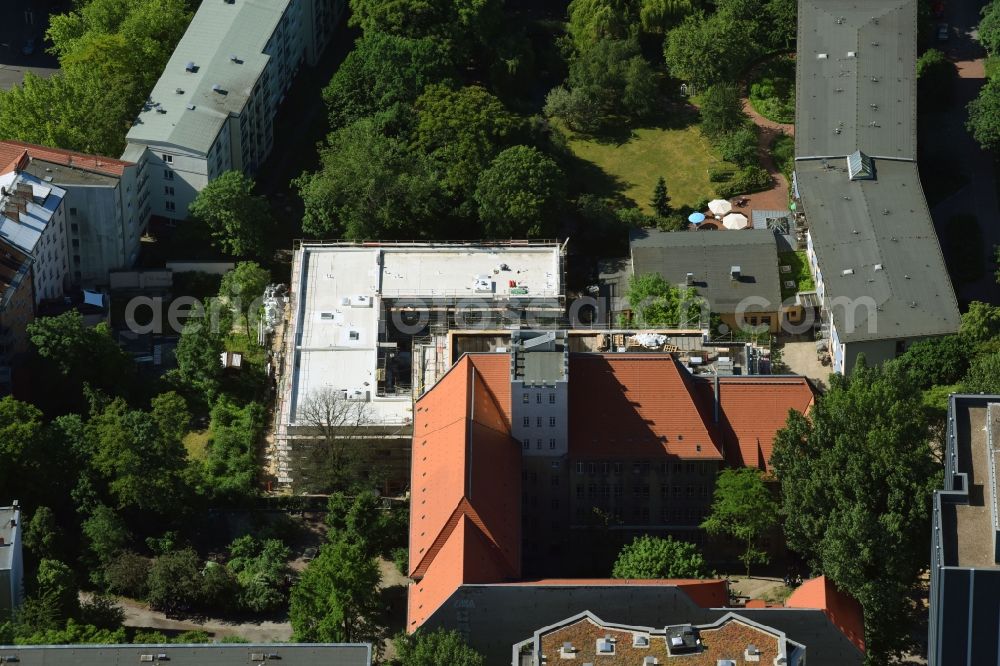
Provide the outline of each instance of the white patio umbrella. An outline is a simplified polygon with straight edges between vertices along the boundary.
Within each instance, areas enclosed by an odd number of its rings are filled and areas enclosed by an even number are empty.
[[[709,202],[708,206],[710,210],[714,215],[719,216],[725,215],[732,210],[732,204],[727,200],[717,199]]]
[[[738,213],[733,213],[726,215],[723,219],[723,224],[727,229],[738,230],[747,228],[748,224],[748,220],[745,215]]]

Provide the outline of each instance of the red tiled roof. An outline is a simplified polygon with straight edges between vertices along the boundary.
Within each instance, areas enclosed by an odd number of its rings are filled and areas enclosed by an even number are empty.
[[[835,585],[824,576],[806,581],[789,596],[785,603],[787,608],[813,608],[822,610],[832,623],[861,651],[865,651],[863,614],[859,603],[851,597],[839,591]]]
[[[121,177],[127,167],[135,165],[133,163],[116,159],[31,144],[15,141],[0,141],[0,164],[7,166],[6,170],[0,172],[4,173],[8,172],[12,163],[26,152],[32,158],[116,177]]]
[[[727,464],[736,467],[755,467],[769,472],[775,434],[785,425],[790,410],[806,413],[814,403],[814,395],[806,379],[802,377],[775,377],[761,378],[739,377],[723,377],[719,381],[720,417],[720,437]],[[711,404],[715,386],[702,386],[703,398]]]
[[[509,433],[509,420],[478,366],[496,371],[494,360],[465,356],[416,404],[411,490],[410,575],[419,581],[409,590],[410,627],[418,626],[463,583],[487,583],[515,579],[520,575],[520,449]]]
[[[722,454],[710,430],[711,418],[710,406],[698,399],[693,378],[669,355],[644,354],[574,355],[570,361],[569,403],[570,419],[569,440],[572,457],[579,458],[678,456],[685,459],[722,460]]]

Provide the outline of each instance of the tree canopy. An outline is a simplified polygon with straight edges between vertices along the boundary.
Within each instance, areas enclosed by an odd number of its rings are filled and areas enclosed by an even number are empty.
[[[77,4],[73,11],[52,15],[46,36],[52,43],[51,51],[60,59],[60,72],[48,78],[27,74],[23,83],[0,93],[0,136],[55,147],[117,157],[124,150],[126,134],[192,17],[192,8],[187,0],[92,0]]]
[[[406,142],[384,134],[373,119],[366,118],[334,132],[328,137],[327,146],[320,150],[321,167],[318,171],[305,173],[295,181],[305,205],[303,230],[316,236],[338,235],[350,239],[398,239],[435,237],[440,231],[444,210],[441,191],[432,162],[419,151],[411,151]]]
[[[501,152],[479,176],[474,196],[478,205],[479,215],[488,238],[522,238],[553,237],[558,226],[559,213],[566,194],[566,184],[563,172],[553,160],[536,149],[528,146],[514,146]]]
[[[692,324],[700,320],[702,313],[702,300],[693,288],[685,287],[677,287],[670,284],[657,272],[630,277],[626,299],[635,316],[648,325],[673,325]]]
[[[623,547],[614,564],[612,572],[612,578],[645,579],[692,578],[701,578],[707,576],[708,570],[702,555],[694,544],[669,537],[658,537],[644,535],[636,538],[632,542]]]
[[[365,117],[390,110],[399,105],[411,105],[429,84],[445,81],[451,76],[454,67],[449,49],[441,40],[432,37],[412,38],[377,32],[362,35],[323,91],[323,98],[329,112],[331,127],[342,128]]]
[[[986,150],[995,150],[1000,149],[1000,79],[989,78],[980,91],[978,97],[968,103],[968,113],[967,128],[979,144]]]
[[[208,183],[198,194],[189,207],[189,215],[195,220],[207,225],[215,245],[222,251],[235,256],[259,256],[264,250],[264,235],[273,225],[268,201],[265,197],[253,194],[254,181],[241,172],[233,170],[225,172]]]
[[[402,633],[394,639],[394,646],[396,650],[398,663],[402,666],[439,666],[445,664],[452,666],[483,666],[485,662],[484,657],[467,645],[461,635],[456,631],[440,628],[430,631],[419,630],[411,634]]]
[[[849,379],[833,374],[829,391],[819,398],[809,417],[791,411],[785,428],[777,433],[771,462],[781,484],[785,535],[789,547],[802,554],[811,565],[860,602],[864,612],[867,652],[875,659],[884,659],[898,650],[906,638],[906,595],[928,563],[931,499],[934,489],[940,487],[940,470],[929,447],[927,421],[920,405],[920,395],[906,373],[893,363],[869,369],[861,356]]]
[[[767,563],[769,558],[767,551],[760,548],[757,543],[766,532],[777,524],[777,505],[758,470],[749,468],[722,470],[718,475],[710,514],[701,526],[710,534],[730,536],[743,544],[744,549],[739,558],[746,568],[749,578],[751,565],[755,563]]]

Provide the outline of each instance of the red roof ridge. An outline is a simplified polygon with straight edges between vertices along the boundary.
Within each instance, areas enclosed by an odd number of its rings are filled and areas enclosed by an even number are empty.
[[[785,600],[785,608],[814,608],[822,611],[833,625],[837,627],[851,643],[861,651],[865,651],[863,612],[859,603],[852,597],[840,591],[832,581],[823,575],[804,582]]]
[[[463,498],[456,507],[427,551],[421,559],[411,571],[410,577],[419,580],[425,575],[434,558],[451,536],[458,524],[463,514],[462,503],[466,500]]]
[[[20,150],[29,154],[32,158],[59,164],[70,167],[117,177],[122,176],[125,168],[135,165],[134,163],[114,158],[64,149],[50,147],[13,140],[0,141],[0,158],[4,159],[14,150]]]

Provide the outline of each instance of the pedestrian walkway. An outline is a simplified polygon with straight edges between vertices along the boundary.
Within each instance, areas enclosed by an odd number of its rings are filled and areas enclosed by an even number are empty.
[[[760,165],[771,175],[774,183],[771,189],[753,194],[743,195],[749,202],[749,209],[768,210],[783,210],[787,208],[789,199],[789,184],[787,180],[777,167],[770,151],[770,146],[773,140],[781,133],[794,137],[794,125],[778,123],[765,118],[755,111],[748,98],[742,98],[744,112],[753,120],[758,129],[758,153]]]

